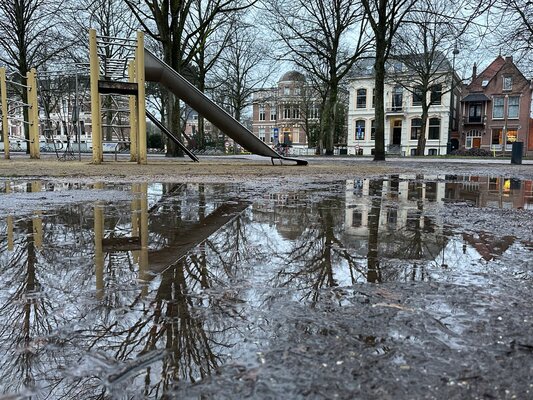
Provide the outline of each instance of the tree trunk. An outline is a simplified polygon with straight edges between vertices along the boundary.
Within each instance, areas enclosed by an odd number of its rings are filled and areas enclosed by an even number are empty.
[[[334,140],[336,124],[336,118],[337,98],[338,90],[336,81],[331,83],[328,105],[329,113],[328,111],[327,126],[326,151],[326,155],[334,155]]]
[[[426,130],[428,121],[429,109],[429,105],[424,102],[423,101],[422,108],[422,113],[421,118],[422,122],[421,127],[421,132],[418,138],[417,146],[417,150],[416,152],[418,156],[422,156],[425,154],[426,138]]]
[[[385,70],[385,59],[386,45],[385,40],[383,37],[381,40],[377,40],[376,47],[376,58],[374,67],[375,77],[375,146],[374,161],[385,161],[385,119],[384,96]]]

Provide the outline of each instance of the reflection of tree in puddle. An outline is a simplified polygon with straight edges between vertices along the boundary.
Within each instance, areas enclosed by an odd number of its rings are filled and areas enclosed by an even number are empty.
[[[119,387],[127,393],[143,393],[157,399],[180,381],[194,382],[211,374],[236,341],[235,322],[239,317],[235,291],[215,289],[215,296],[202,294],[207,289],[221,287],[239,271],[238,257],[246,256],[246,231],[241,217],[234,218],[249,205],[235,201],[229,205],[212,199],[207,200],[199,188],[200,202],[167,199],[153,206],[149,216],[147,204],[134,206],[131,224],[123,218],[131,212],[129,204],[97,205],[77,205],[46,217],[43,229],[37,229],[32,220],[16,223],[26,233],[25,240],[8,240],[2,242],[1,268],[6,286],[0,310],[2,350],[11,356],[2,358],[3,367],[2,390],[6,393],[18,393],[36,382],[54,398],[106,398]],[[144,255],[149,257],[147,227],[153,228],[149,234],[156,266],[153,272],[139,270],[144,282],[141,286],[135,284],[136,269]],[[172,248],[173,255],[160,270],[163,259],[154,255],[166,247]],[[43,233],[43,251],[37,251],[36,231]],[[91,232],[100,224],[101,236],[95,243]],[[93,244],[100,248],[101,255],[90,256]],[[128,251],[116,250],[122,242],[133,247]],[[139,242],[133,235],[134,230],[144,235]],[[157,220],[165,222],[167,229],[157,225]],[[197,242],[205,242],[193,250]],[[96,270],[90,266],[95,261]]]
[[[173,210],[174,218],[181,219],[174,215],[178,209],[182,216],[187,215],[188,222],[177,229],[156,229],[151,234],[151,243],[157,243],[159,248],[148,251],[148,262],[151,270],[155,272],[161,271],[159,275],[146,275],[149,291],[133,300],[131,304],[124,308],[123,315],[114,313],[114,317],[97,318],[100,324],[96,330],[92,327],[83,333],[82,347],[105,355],[112,368],[106,375],[112,387],[122,386],[127,383],[132,392],[140,388],[156,397],[180,381],[195,382],[210,375],[219,365],[221,354],[226,354],[233,345],[234,318],[228,318],[229,312],[217,312],[212,310],[225,310],[234,306],[230,297],[224,295],[209,297],[202,294],[206,289],[217,287],[237,268],[233,263],[231,272],[222,266],[215,271],[207,265],[215,259],[223,261],[225,252],[240,254],[242,249],[232,249],[231,246],[241,246],[239,240],[233,240],[230,246],[220,247],[210,244],[220,236],[235,235],[241,225],[240,217],[234,218],[249,205],[237,202],[226,204],[206,203],[201,186],[199,192],[199,206],[195,208],[195,216],[187,204],[174,205],[168,204],[153,208],[167,215],[169,207]],[[157,357],[147,366],[136,361],[164,351],[161,361]],[[196,246],[231,220],[231,225],[226,227],[212,239],[192,250]],[[227,237],[221,241],[227,243]]]
[[[19,242],[10,257],[7,263],[2,262],[1,271],[4,284],[0,312],[1,325],[0,336],[2,352],[12,356],[3,358],[1,366],[2,374],[1,381],[6,392],[17,392],[22,386],[31,387],[35,384],[36,376],[43,365],[39,355],[42,345],[38,342],[52,330],[54,323],[50,314],[51,305],[47,298],[41,292],[41,285],[37,265],[37,253],[34,232],[34,223],[30,220],[26,220],[17,225],[22,229],[18,233],[26,233],[24,239]],[[9,253],[3,242],[1,250],[3,254]]]
[[[353,281],[361,269],[358,261],[345,245],[342,240],[343,228],[342,220],[343,216],[340,211],[344,205],[339,197],[322,199],[308,207],[299,207],[298,220],[310,221],[303,231],[294,241],[289,252],[283,256],[285,265],[278,273],[276,277],[277,286],[294,286],[304,292],[303,297],[316,302],[319,298],[319,288],[338,286],[335,273],[344,262]]]

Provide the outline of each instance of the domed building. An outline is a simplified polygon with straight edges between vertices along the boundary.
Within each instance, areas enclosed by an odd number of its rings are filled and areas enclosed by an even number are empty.
[[[279,147],[290,154],[302,154],[313,153],[308,148],[307,131],[319,125],[319,111],[317,97],[306,83],[304,75],[297,71],[292,70],[284,73],[279,80],[277,86],[259,90],[253,94],[252,130],[255,135],[265,142],[270,144],[274,147]]]

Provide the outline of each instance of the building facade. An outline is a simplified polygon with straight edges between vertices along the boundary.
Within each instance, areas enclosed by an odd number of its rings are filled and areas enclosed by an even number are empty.
[[[295,71],[289,71],[282,76],[276,87],[260,90],[254,93],[253,98],[252,125],[252,131],[258,138],[274,147],[280,144],[291,147],[295,150],[308,148],[308,139],[307,132],[311,127],[319,125],[319,108],[314,96],[306,83],[303,75]]]
[[[408,156],[416,154],[418,138],[421,134],[422,122],[421,118],[422,112],[421,95],[414,87],[407,87],[405,82],[415,82],[416,78],[411,80],[408,71],[402,72],[402,66],[397,64],[388,69],[389,76],[385,84],[385,150],[387,154]],[[459,79],[446,62],[446,68],[439,74],[430,92],[426,94],[431,101],[425,134],[426,140],[425,155],[437,155],[446,154],[450,146],[450,141],[457,132],[459,100],[461,87]],[[349,87],[348,136],[348,154],[357,155],[373,155],[375,146],[375,79],[371,62],[364,66],[360,66],[351,79]],[[399,80],[394,80],[392,75],[401,76],[401,85]]]
[[[533,141],[531,131],[531,112],[532,82],[524,77],[514,63],[512,57],[506,57],[498,56],[485,70],[478,75],[474,64],[472,80],[470,84],[466,86],[464,96],[461,102],[462,119],[460,129],[461,146],[467,149],[478,148],[489,150],[496,153],[503,153],[512,151],[512,145],[516,142],[522,142],[524,150],[533,153]]]

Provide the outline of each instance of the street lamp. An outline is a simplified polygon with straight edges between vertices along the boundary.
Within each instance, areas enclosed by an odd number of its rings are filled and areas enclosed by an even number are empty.
[[[449,128],[447,146],[447,154],[451,154],[451,139],[452,127],[454,106],[453,103],[454,82],[455,68],[455,59],[457,54],[459,54],[459,51],[457,47],[457,43],[455,43],[452,54],[453,54],[452,61],[451,81],[450,86],[451,86],[450,91],[450,95]]]

